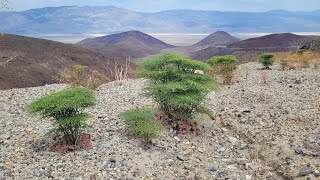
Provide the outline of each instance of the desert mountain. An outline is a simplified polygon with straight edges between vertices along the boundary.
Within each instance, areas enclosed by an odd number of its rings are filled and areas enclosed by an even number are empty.
[[[315,36],[306,36],[298,35],[290,33],[283,33],[279,34],[272,34],[264,36],[245,40],[234,43],[228,46],[230,48],[283,48],[294,47],[298,47],[307,42],[317,37]]]
[[[290,33],[284,33],[280,34],[272,34],[264,36],[245,40],[236,42],[225,47],[209,47],[196,51],[190,52],[190,56],[196,59],[202,60],[206,60],[214,56],[230,54],[236,55],[238,59],[244,62],[248,61],[257,57],[259,53],[268,52],[281,52],[294,51],[303,45],[311,41],[319,38],[319,36],[303,36]]]
[[[6,34],[0,35],[0,89],[4,89],[26,87],[39,86],[47,84],[56,83],[57,79],[56,78],[64,68],[70,68],[77,64],[88,66],[93,70],[96,70],[105,76],[106,81],[113,79],[113,72],[115,65],[115,61],[101,54],[75,45],[65,44],[57,42],[29,37]],[[118,61],[118,63],[123,65],[121,61]]]
[[[176,47],[166,43],[160,40],[141,32],[137,31],[129,31],[121,33],[109,35],[101,37],[93,38],[86,39],[77,43],[78,44],[99,52],[105,54],[109,55],[117,59],[125,59],[129,57],[133,60],[140,58],[147,57],[147,56],[159,53],[162,49],[166,49]]]
[[[220,46],[225,46],[239,41],[241,40],[237,38],[232,36],[226,32],[222,31],[218,31],[211,34],[199,42],[193,45],[193,46],[200,47]]]
[[[320,29],[320,15],[319,11],[299,12],[282,11],[256,12],[232,12],[210,11],[186,10],[171,10],[152,13],[142,13],[120,8],[107,6],[105,7],[89,7],[65,6],[63,7],[51,7],[35,9],[20,12],[14,11],[0,13],[0,24],[6,24],[6,26],[0,26],[0,32],[15,34],[71,34],[110,33],[127,31],[133,29],[150,33],[207,33],[221,29],[232,32],[305,32],[306,30],[316,32]]]

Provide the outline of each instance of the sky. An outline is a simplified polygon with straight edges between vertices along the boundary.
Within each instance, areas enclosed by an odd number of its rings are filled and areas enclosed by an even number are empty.
[[[62,6],[115,6],[131,10],[142,12],[156,12],[164,10],[177,9],[211,10],[224,11],[232,11],[255,12],[261,12],[278,9],[281,9],[293,11],[309,11],[316,10],[320,9],[320,0],[12,0],[11,10],[20,11],[29,9],[45,7]]]

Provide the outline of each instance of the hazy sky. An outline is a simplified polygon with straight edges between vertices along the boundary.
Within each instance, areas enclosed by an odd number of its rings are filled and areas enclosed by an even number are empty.
[[[52,6],[68,6],[72,5],[81,6],[115,6],[137,11],[144,12],[154,12],[163,10],[174,9],[187,9],[208,10],[231,11],[251,11],[258,12],[271,10],[278,9],[282,9],[296,11],[308,11],[313,10],[320,9],[320,0],[13,0],[12,10],[24,10],[28,9]]]

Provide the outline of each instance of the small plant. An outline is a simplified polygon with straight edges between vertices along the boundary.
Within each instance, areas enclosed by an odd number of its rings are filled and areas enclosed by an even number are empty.
[[[237,67],[238,61],[235,56],[231,55],[226,55],[224,56],[217,56],[212,58],[208,60],[208,64],[212,66],[212,71],[215,76],[221,76],[224,84],[228,84],[229,85],[233,83],[234,78],[234,74]]]
[[[170,53],[166,53],[139,63],[139,72],[140,76],[150,79],[149,84],[146,89],[147,91],[146,95],[153,97],[160,106],[160,109],[172,120],[188,121],[198,106],[211,90],[217,89],[217,85],[210,75],[196,73],[197,70],[206,71],[210,70],[210,66],[207,64],[199,61],[195,61],[186,57]]]
[[[100,73],[98,71],[94,70],[90,70],[87,66],[80,65],[76,65],[71,69],[65,69],[64,71],[60,73],[60,78],[59,78],[61,82],[70,84],[72,88],[73,87],[83,87],[95,90],[95,89],[99,87],[106,78]]]
[[[267,84],[268,80],[268,76],[269,72],[267,70],[263,70],[261,71],[260,72],[261,80],[263,84]]]
[[[310,64],[309,60],[303,60],[301,64],[301,68],[309,68],[310,66]]]
[[[274,59],[274,55],[269,53],[264,53],[266,54],[262,54],[260,57],[260,63],[266,68],[264,69],[269,69],[270,66],[272,66],[275,60]]]
[[[284,70],[288,68],[288,62],[289,61],[282,59],[280,62],[281,69]]]
[[[152,142],[150,141],[159,137],[161,132],[162,126],[159,122],[155,121],[156,110],[152,109],[146,108],[144,109],[140,109],[130,110],[125,112],[120,115],[123,120],[138,137],[143,139],[146,142]]]
[[[126,59],[126,61],[125,66],[122,66],[117,63],[115,63],[114,74],[116,82],[117,81],[124,81],[128,80],[128,73],[130,61],[130,57]]]
[[[87,114],[82,112],[86,107],[93,106],[95,103],[95,97],[93,91],[83,88],[70,88],[41,98],[31,103],[28,108],[29,112],[42,115],[44,117],[49,117],[54,119],[54,126],[53,130],[55,137],[59,138],[69,145],[76,145],[80,136],[81,136],[83,131],[86,126],[86,121],[91,117]]]

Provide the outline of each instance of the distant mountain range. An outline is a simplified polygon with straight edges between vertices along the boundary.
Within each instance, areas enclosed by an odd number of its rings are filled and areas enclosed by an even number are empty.
[[[6,33],[35,35],[40,34],[71,34],[112,33],[133,30],[137,30],[149,33],[210,33],[218,30],[222,30],[230,32],[317,32],[320,28],[320,11],[302,12],[294,12],[279,10],[264,12],[231,12],[209,11],[187,10],[171,10],[152,13],[144,13],[132,11],[115,7],[84,7],[69,6],[65,7],[50,7],[30,10],[19,12],[0,12],[0,32]]]

